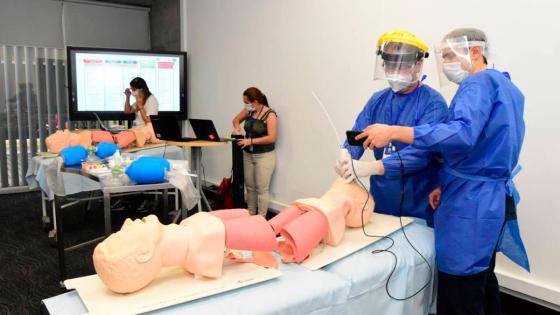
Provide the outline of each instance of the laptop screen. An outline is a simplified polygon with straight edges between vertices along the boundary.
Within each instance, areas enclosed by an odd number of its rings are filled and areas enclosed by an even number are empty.
[[[151,115],[150,117],[156,137],[162,140],[174,140],[178,141],[182,138],[178,120],[174,117],[170,116],[155,116]]]
[[[198,140],[219,141],[221,140],[216,130],[212,120],[202,119],[188,119]]]

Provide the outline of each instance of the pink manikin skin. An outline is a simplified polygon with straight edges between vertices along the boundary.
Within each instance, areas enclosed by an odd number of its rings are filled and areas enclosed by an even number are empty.
[[[310,198],[297,200],[288,208],[272,219],[270,223],[276,233],[280,233],[286,240],[280,243],[280,253],[284,262],[300,262],[306,259],[311,252],[319,243],[323,239],[328,245],[337,246],[342,240],[345,227],[360,227],[362,222],[367,223],[373,211],[374,205],[373,197],[356,183],[347,184],[339,177],[321,198]],[[312,219],[310,212],[321,213],[321,216],[314,214]],[[369,200],[364,208],[365,199]]]
[[[184,220],[179,224],[162,225],[155,216],[151,215],[140,220],[127,219],[119,232],[113,234],[95,248],[93,256],[94,266],[99,277],[110,290],[119,293],[130,293],[141,289],[150,283],[158,275],[161,268],[169,266],[180,266],[189,273],[199,276],[214,278],[221,277],[225,248],[261,251],[272,251],[277,249],[277,244],[273,230],[264,218],[257,216],[250,216],[247,210],[237,209],[230,212],[218,211],[212,213],[200,212]],[[253,262],[274,267],[275,260],[269,255],[259,252]],[[235,260],[241,262],[250,260]]]
[[[133,128],[129,130],[134,133],[135,139],[135,146],[140,148],[144,146],[146,142],[146,136],[143,129],[141,128]]]
[[[149,122],[143,127],[139,128],[139,129],[143,130],[145,136],[146,142],[157,144],[161,142],[156,136],[154,131],[153,126],[151,122]]]
[[[147,143],[151,143],[156,144],[161,142],[155,135],[152,124],[148,123],[144,127],[134,128],[120,133],[113,136],[109,132],[96,130],[92,131],[87,130],[76,132],[70,132],[69,130],[57,131],[46,138],[46,143],[48,151],[57,154],[65,148],[77,145],[81,145],[87,149],[92,143],[106,142],[115,143],[121,148],[124,148],[134,144],[138,147],[143,147]]]
[[[80,145],[87,149],[92,144],[91,137],[91,131],[87,130],[83,130],[76,133],[72,133],[70,140],[70,146]]]
[[[57,154],[65,148],[78,145],[82,145],[83,147],[88,148],[91,143],[91,132],[89,131],[71,132],[68,130],[61,131],[59,130],[47,137],[45,141],[48,150],[53,153]]]
[[[127,219],[119,232],[113,234],[96,246],[93,256],[94,267],[99,277],[110,290],[119,293],[130,293],[141,289],[146,286],[157,277],[161,268],[169,266],[181,266],[187,271],[195,275],[215,278],[221,276],[225,246],[225,229],[221,220],[207,213],[200,212],[182,221],[180,225],[174,224],[162,225],[154,215],[132,221]]]
[[[60,130],[48,136],[45,140],[45,141],[48,151],[57,154],[65,148],[69,147],[70,145],[70,138],[71,136],[69,130],[61,131]]]
[[[114,143],[114,141],[112,135],[107,131],[94,130],[92,131],[91,132],[91,138],[92,142],[96,144],[96,143],[103,142]]]
[[[112,136],[114,141],[120,148],[124,148],[127,147],[136,141],[136,137],[134,132],[130,131],[127,130],[119,133]]]
[[[213,215],[219,218],[224,224],[226,231],[226,248],[230,249],[239,250],[270,251],[274,251],[278,249],[278,243],[276,242],[274,230],[263,216],[251,216],[247,209],[232,209],[230,210],[220,210],[209,212]]]
[[[96,246],[93,256],[93,261],[96,272],[100,278],[110,290],[119,293],[128,293],[136,291],[148,285],[157,275],[163,264],[163,256],[157,247],[161,239],[167,239],[171,237],[163,238],[163,227],[155,216],[149,216],[139,220],[133,220],[127,219],[119,232],[113,234]],[[176,250],[176,255],[185,254],[188,249],[188,242],[183,242],[182,246]]]
[[[155,131],[154,133],[152,122],[146,124],[146,125],[142,127],[138,127],[130,129],[135,135],[136,139],[136,146],[138,147],[142,147],[147,143],[157,144],[161,142],[155,135]]]
[[[335,181],[329,190],[320,198],[300,199],[269,222],[260,216],[250,216],[247,209],[237,209],[198,213],[184,220],[179,224],[162,225],[153,214],[141,220],[126,220],[121,230],[100,243],[95,249],[93,256],[94,266],[100,278],[110,290],[119,293],[130,293],[141,289],[150,283],[159,273],[161,267],[172,266],[181,266],[188,272],[195,275],[213,278],[221,277],[225,249],[253,250],[253,258],[245,259],[228,255],[229,259],[242,262],[246,261],[272,267],[278,266],[270,251],[279,250],[284,262],[300,262],[307,258],[313,249],[323,240],[334,246],[338,245],[342,239],[345,226],[358,227],[362,225],[362,215],[364,222],[368,222],[373,210],[374,203],[371,194],[362,214],[363,205],[368,195],[357,183],[347,184],[340,179]],[[279,244],[275,241],[275,236],[278,232],[286,239]]]

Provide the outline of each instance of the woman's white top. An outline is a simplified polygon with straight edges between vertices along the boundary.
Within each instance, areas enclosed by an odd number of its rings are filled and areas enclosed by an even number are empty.
[[[152,93],[147,99],[144,106],[145,111],[147,116],[154,115],[158,115],[158,111],[159,105],[157,100],[155,96]],[[141,127],[145,126],[145,124],[141,114],[137,111],[136,111],[135,116],[136,114],[135,119],[133,122],[133,127]],[[136,102],[135,102],[130,106],[132,107],[136,110]]]

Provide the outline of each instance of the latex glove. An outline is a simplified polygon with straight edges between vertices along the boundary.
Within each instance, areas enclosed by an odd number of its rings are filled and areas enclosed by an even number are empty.
[[[437,188],[429,194],[429,203],[433,210],[434,208],[434,210],[438,207],[439,207],[441,200],[441,196],[442,192],[440,188],[439,187]]]
[[[348,161],[344,163],[342,167],[343,171],[343,175],[342,176],[348,184],[357,178],[356,177],[360,178],[361,177],[367,177],[379,174],[378,170],[377,161],[367,161],[351,160],[353,161]]]
[[[344,169],[343,165],[350,162],[351,158],[351,156],[347,149],[343,148],[340,151],[340,155],[338,160],[336,161],[335,166],[335,170],[337,174],[341,177],[343,177],[344,173]]]
[[[364,129],[362,133],[356,137],[357,141],[365,138],[364,144],[364,148],[368,148],[372,150],[376,148],[382,148],[388,145],[391,141],[391,136],[392,126],[387,125],[383,124],[373,124]]]

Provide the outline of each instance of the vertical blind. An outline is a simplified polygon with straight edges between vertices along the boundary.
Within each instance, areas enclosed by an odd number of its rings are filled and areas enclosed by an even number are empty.
[[[78,46],[138,49],[150,49],[149,8],[80,0],[60,1],[28,0],[24,1],[11,0],[6,3],[6,10],[0,11],[0,27],[7,32],[0,32],[0,189],[9,187],[26,186],[25,176],[29,159],[39,151],[46,151],[45,138],[50,134],[61,128],[92,128],[98,124],[93,122],[70,123],[68,115],[68,101],[66,83],[66,74],[65,45]],[[59,48],[49,48],[43,46],[53,46]]]
[[[58,129],[67,128],[90,128],[95,125],[90,122],[70,123],[68,115],[68,101],[66,83],[66,63],[64,50],[57,48],[0,45],[0,188],[22,186],[26,186],[25,177],[29,159],[39,151],[46,151],[45,138]]]

